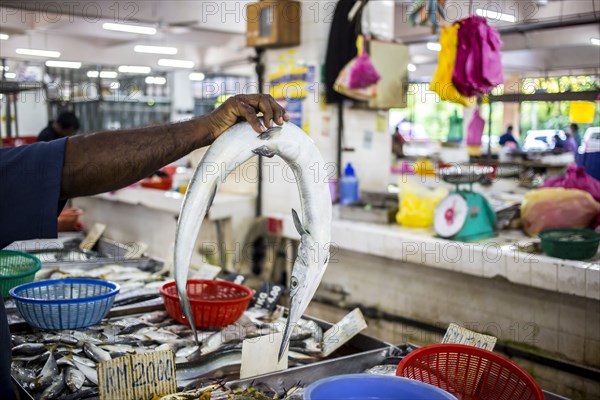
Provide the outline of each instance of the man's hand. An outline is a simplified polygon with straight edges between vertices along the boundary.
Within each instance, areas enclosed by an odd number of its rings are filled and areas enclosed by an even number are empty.
[[[290,119],[283,108],[269,95],[259,94],[252,95],[237,95],[229,98],[218,108],[208,116],[208,123],[210,131],[214,140],[226,130],[238,122],[240,118],[247,120],[256,132],[260,133],[271,127],[275,124],[281,125]],[[257,115],[259,112],[263,114],[264,126],[261,123]]]

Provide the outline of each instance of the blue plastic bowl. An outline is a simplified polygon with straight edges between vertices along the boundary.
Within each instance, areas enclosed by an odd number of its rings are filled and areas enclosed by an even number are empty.
[[[78,278],[71,279],[47,280],[20,285],[10,290],[9,295],[15,299],[16,306],[23,317],[33,327],[43,330],[79,329],[97,324],[109,311],[120,289],[118,284],[102,280]]]
[[[380,376],[368,374],[352,374],[335,376],[319,380],[310,385],[304,393],[304,400],[427,400],[458,400],[453,395],[431,385],[401,377],[389,376]]]

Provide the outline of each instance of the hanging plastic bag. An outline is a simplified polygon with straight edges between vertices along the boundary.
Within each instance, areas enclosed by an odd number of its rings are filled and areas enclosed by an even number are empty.
[[[334,90],[339,93],[356,100],[364,101],[368,101],[377,97],[377,83],[381,78],[375,69],[363,48],[363,39],[360,35],[357,40],[358,56],[352,59],[342,70],[338,76],[334,85]]]
[[[349,85],[350,89],[360,89],[369,87],[369,86],[377,84],[381,78],[380,74],[376,70],[365,48],[366,45],[363,36],[359,36],[357,42],[358,56],[350,69],[349,76]]]
[[[580,124],[589,124],[593,123],[594,119],[595,109],[595,102],[578,101],[574,101],[570,103],[570,122]]]
[[[479,108],[476,108],[473,114],[473,116],[469,124],[468,128],[466,144],[469,146],[481,146],[482,142],[482,138],[485,126],[485,120],[481,117]]]
[[[448,101],[460,104],[466,107],[474,107],[476,104],[476,97],[466,97],[461,94],[454,85],[452,81],[452,77],[455,66],[458,40],[457,35],[460,24],[455,24],[445,28],[441,31],[440,42],[442,48],[439,54],[438,65],[432,80],[428,89],[435,92],[440,96],[441,100]]]
[[[484,17],[472,16],[461,21],[457,36],[457,48],[455,66],[452,77],[454,85],[460,93],[466,96],[480,96],[491,92],[495,87],[504,82],[501,54],[502,43],[499,33],[493,28],[488,25]]]
[[[397,223],[406,227],[423,228],[429,227],[433,224],[434,210],[439,202],[449,194],[446,188],[439,188],[432,190],[411,180],[407,181],[402,178],[398,182],[399,190],[399,210],[396,216]]]
[[[413,1],[408,11],[408,13],[412,26],[422,25],[420,26],[430,25],[432,29],[432,33],[437,33],[438,28],[445,25],[446,16],[445,11],[445,7],[447,0],[413,0]]]
[[[521,221],[524,229],[529,235],[534,236],[543,230],[549,229],[586,228],[595,221],[600,213],[600,203],[596,202],[590,194],[584,191],[576,189],[552,188],[543,188],[529,191],[525,196],[521,206]]]
[[[588,192],[596,201],[600,202],[600,181],[589,175],[585,171],[583,167],[573,164],[568,166],[566,173],[564,176],[550,178],[545,180],[542,187],[561,187],[567,189],[579,189]]]

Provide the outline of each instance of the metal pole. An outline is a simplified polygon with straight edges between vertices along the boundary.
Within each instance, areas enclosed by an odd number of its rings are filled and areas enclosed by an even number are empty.
[[[337,163],[338,169],[337,173],[338,179],[338,186],[341,181],[342,172],[343,168],[342,163],[342,151],[343,137],[344,127],[343,114],[344,116],[343,109],[343,99],[338,104],[338,123],[337,158]]]
[[[12,126],[11,107],[10,105],[11,101],[11,97],[9,93],[5,93],[6,95],[6,134],[8,138],[12,137]],[[2,57],[1,63],[2,61],[2,81],[5,81],[5,77],[6,59]]]
[[[262,93],[264,88],[264,82],[265,66],[263,60],[264,49],[260,48],[256,48],[256,62],[255,69],[258,81],[258,89],[259,93]],[[255,211],[256,217],[260,217],[262,214],[262,179],[263,175],[262,164],[262,156],[258,155],[258,166],[257,171],[258,177],[258,188],[257,193],[256,206]]]
[[[488,126],[488,155],[487,153],[488,162],[491,162],[492,155],[491,154],[491,146],[492,126],[492,102],[490,99],[489,103],[489,107]]]

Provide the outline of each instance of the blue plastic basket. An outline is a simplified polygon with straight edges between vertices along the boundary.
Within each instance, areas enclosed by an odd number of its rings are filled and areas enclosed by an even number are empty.
[[[24,284],[10,290],[10,296],[14,298],[18,309],[25,320],[33,327],[44,330],[55,330],[84,328],[98,323],[108,313],[119,290],[119,284],[102,280],[79,278],[72,279],[48,280]]]
[[[382,376],[367,374],[352,374],[350,375],[340,375],[322,379],[310,385],[304,393],[304,400],[422,400],[457,400],[457,398],[449,393],[431,385],[409,379],[392,376]]]

